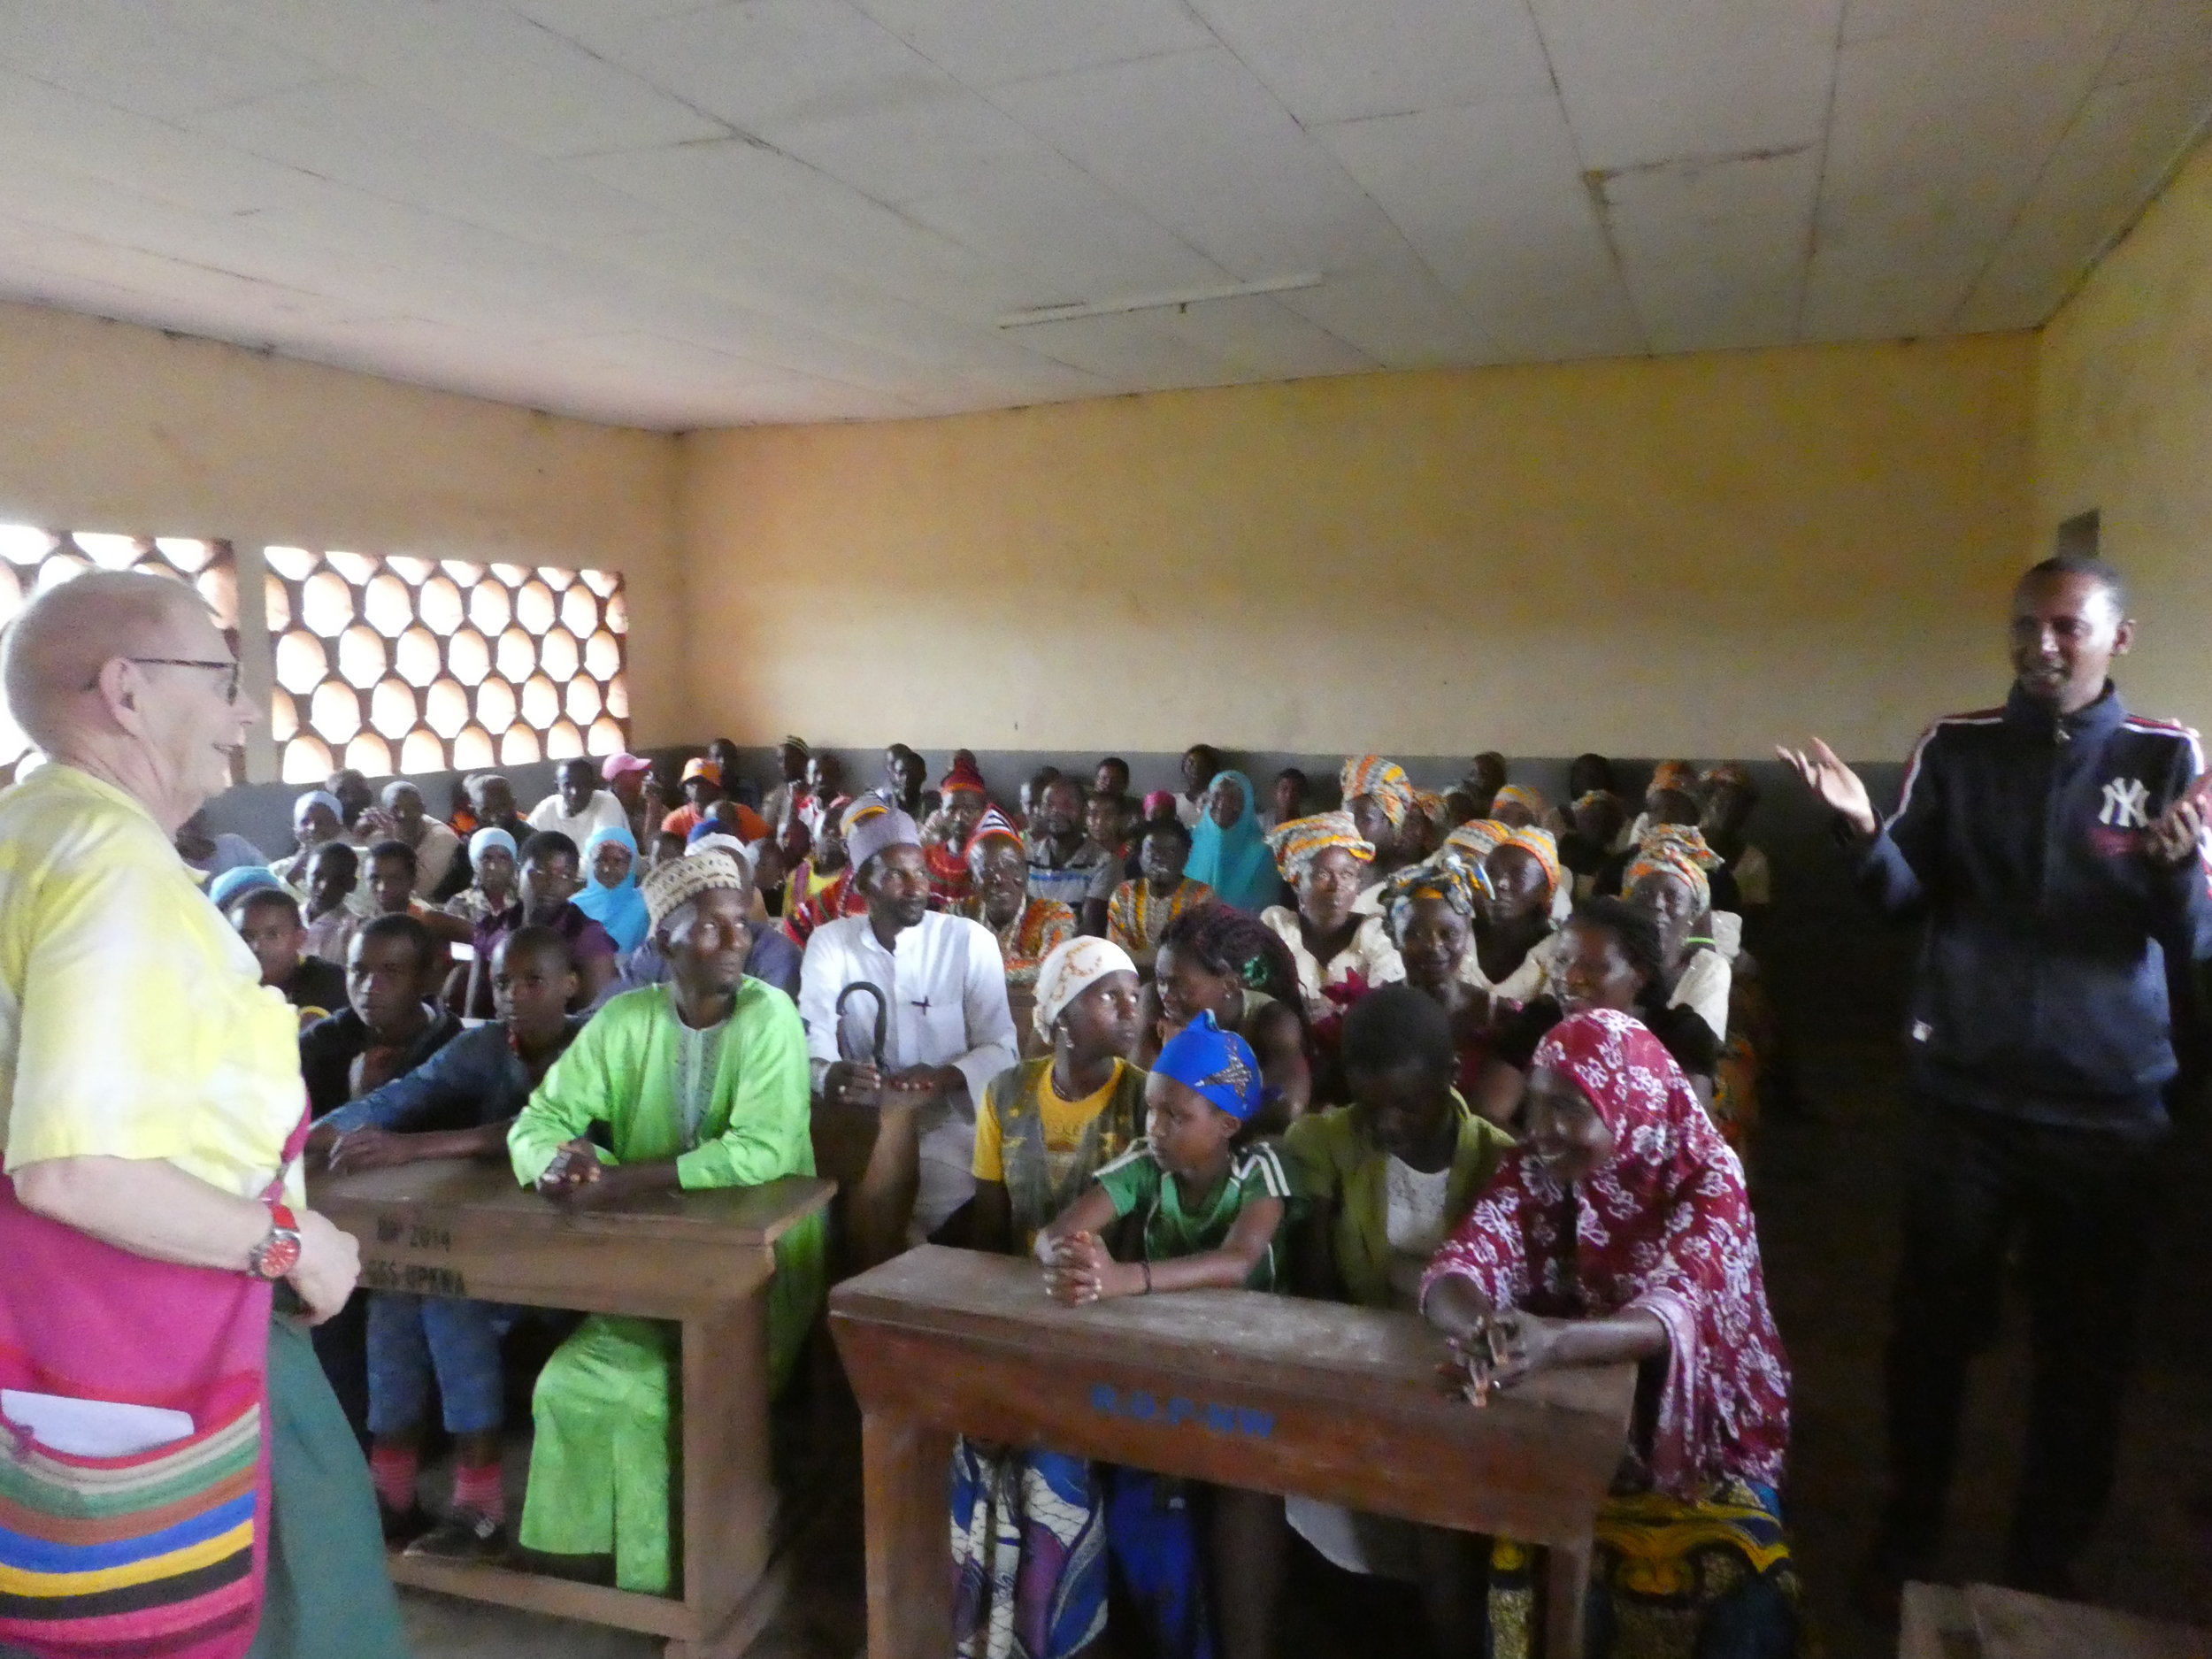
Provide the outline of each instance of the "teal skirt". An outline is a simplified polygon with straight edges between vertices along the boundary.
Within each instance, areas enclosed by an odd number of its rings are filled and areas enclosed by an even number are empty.
[[[408,1659],[397,1601],[388,1573],[373,1486],[360,1448],[326,1379],[306,1328],[288,1317],[272,1321],[267,1371],[272,1496],[263,1617],[248,1659]]]

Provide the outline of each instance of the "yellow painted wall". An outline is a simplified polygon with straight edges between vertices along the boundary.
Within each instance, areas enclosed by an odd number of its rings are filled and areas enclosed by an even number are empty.
[[[915,422],[726,431],[687,435],[680,521],[692,606],[693,728],[768,741],[789,727],[833,744],[1174,749],[1202,737],[1237,749],[1430,753],[1763,753],[1774,739],[1816,730],[1854,757],[1898,757],[1932,711],[1989,703],[2004,688],[2001,604],[2028,540],[2033,337],[2016,335],[1350,378],[1109,399]]]
[[[634,735],[641,743],[681,741],[693,732],[681,702],[682,606],[672,537],[677,449],[668,435],[599,426],[127,325],[0,303],[0,521],[81,530],[229,538],[242,544],[284,543],[626,571],[630,604]]]
[[[2212,618],[2212,145],[2200,149],[2123,242],[2109,254],[2042,333],[2037,415],[2037,538],[2046,548],[2056,523],[2092,506],[2101,513],[2101,549],[2129,578],[2142,632],[2136,653],[2122,671],[2126,695],[2137,708],[2212,727],[2212,673],[2205,650],[2208,618]]]

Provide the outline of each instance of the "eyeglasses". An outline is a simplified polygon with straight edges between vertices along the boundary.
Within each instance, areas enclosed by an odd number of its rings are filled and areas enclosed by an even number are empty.
[[[143,665],[174,665],[219,671],[226,675],[223,689],[224,701],[234,705],[239,695],[242,664],[236,660],[127,657],[123,660]],[[97,673],[84,687],[88,691],[98,688]]]

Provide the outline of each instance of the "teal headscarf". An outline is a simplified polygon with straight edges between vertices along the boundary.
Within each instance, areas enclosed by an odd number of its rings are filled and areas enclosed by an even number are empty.
[[[637,843],[630,830],[622,826],[609,826],[593,833],[585,845],[582,864],[586,886],[572,901],[577,909],[603,926],[620,951],[627,953],[641,943],[649,929],[649,911],[637,883]],[[620,882],[610,887],[599,881],[595,872],[595,853],[601,847],[611,842],[621,845],[632,851],[632,863]]]
[[[1186,877],[1209,885],[1224,903],[1253,914],[1279,899],[1281,881],[1257,814],[1256,792],[1250,780],[1239,771],[1224,771],[1212,780],[1192,835],[1192,849]],[[1215,822],[1210,808],[1212,793],[1225,782],[1233,783],[1242,791],[1243,809],[1237,821],[1225,831]]]

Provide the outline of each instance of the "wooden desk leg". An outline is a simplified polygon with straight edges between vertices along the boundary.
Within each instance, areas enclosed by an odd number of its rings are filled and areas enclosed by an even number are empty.
[[[1586,1640],[1586,1602],[1592,1551],[1590,1540],[1575,1548],[1555,1545],[1547,1548],[1544,1614],[1547,1659],[1583,1659]]]
[[[871,1413],[862,1418],[865,1515],[868,1659],[941,1659],[949,1651],[952,1591],[949,1500],[953,1435],[909,1420]]]
[[[767,1291],[764,1286],[742,1302],[684,1323],[681,1334],[682,1554],[685,1601],[703,1636],[718,1632],[761,1580],[770,1558],[777,1502],[772,1479],[768,1417]]]

